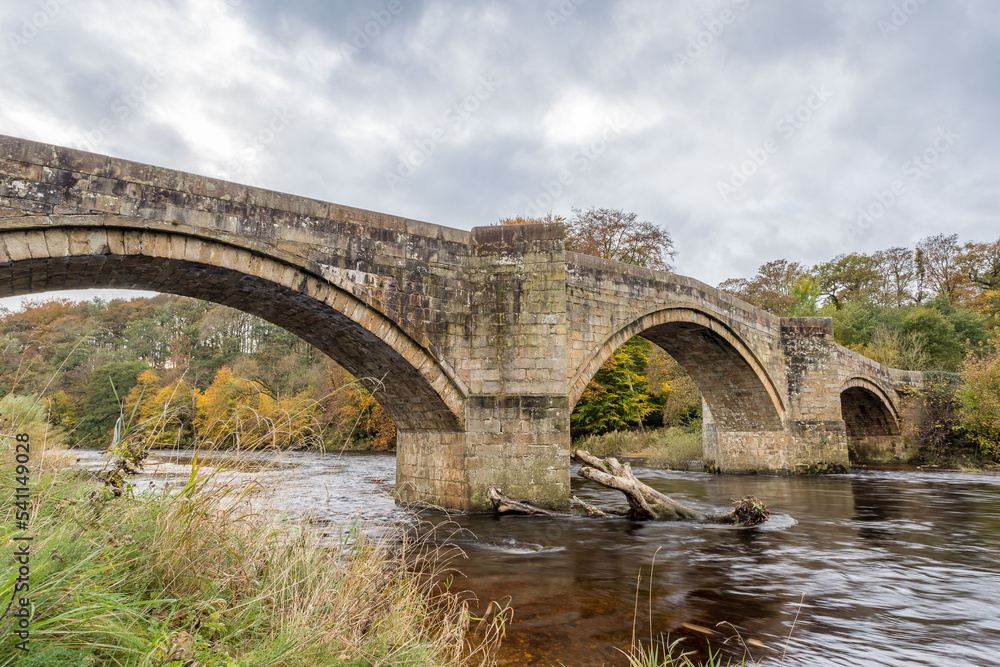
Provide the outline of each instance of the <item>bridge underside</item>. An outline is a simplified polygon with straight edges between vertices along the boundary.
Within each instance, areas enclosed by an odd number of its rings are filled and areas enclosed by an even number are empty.
[[[238,309],[274,323],[301,337],[331,357],[371,389],[401,431],[432,432],[453,432],[462,430],[461,421],[414,366],[370,331],[324,302],[295,289],[255,276],[205,263],[145,255],[85,254],[42,258],[0,263],[0,298],[61,290],[102,288],[150,290],[205,300]]]

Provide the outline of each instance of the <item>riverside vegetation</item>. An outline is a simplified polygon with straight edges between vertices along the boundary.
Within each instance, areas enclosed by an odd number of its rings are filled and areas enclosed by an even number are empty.
[[[467,597],[451,590],[449,574],[459,553],[434,533],[413,528],[371,532],[357,525],[344,528],[332,543],[319,530],[255,508],[251,502],[261,491],[252,484],[229,484],[218,472],[194,464],[180,488],[141,491],[132,488],[128,473],[140,465],[147,449],[143,434],[162,427],[136,428],[121,414],[110,450],[114,466],[96,475],[73,467],[74,453],[64,447],[65,431],[48,423],[45,401],[10,394],[0,401],[5,421],[0,469],[14,471],[13,433],[27,433],[32,446],[32,514],[26,534],[33,536],[31,583],[31,652],[24,656],[10,641],[0,645],[0,665],[53,666],[116,664],[146,667],[288,665],[493,665],[512,610],[491,604],[486,619],[471,616]],[[647,645],[635,641],[624,657],[633,665],[722,666],[719,655],[698,663],[676,643],[665,645],[651,637]],[[3,476],[4,497],[0,515],[5,545],[12,543],[15,483],[12,474]],[[12,597],[18,564],[11,559],[0,565],[0,594]],[[14,620],[9,614],[1,631],[8,635]]]
[[[27,534],[33,536],[31,569],[31,653],[24,657],[9,640],[0,644],[0,665],[125,665],[169,667],[184,665],[445,665],[490,664],[501,637],[507,612],[500,610],[479,628],[463,596],[449,590],[447,573],[457,552],[439,544],[434,534],[404,528],[374,533],[356,525],[343,528],[331,545],[318,530],[254,509],[248,501],[259,490],[248,484],[236,485],[195,464],[185,484],[170,491],[134,492],[123,477],[107,472],[98,479],[70,466],[73,451],[62,448],[64,432],[47,424],[45,402],[8,396],[0,404],[6,417],[0,467],[5,491],[0,516],[5,544],[10,545],[14,532],[13,433],[28,432],[32,445],[32,512]],[[120,471],[123,461],[142,459],[127,428],[113,446]],[[19,564],[5,558],[0,579],[0,594],[11,599]],[[13,620],[8,613],[2,631],[8,638]]]

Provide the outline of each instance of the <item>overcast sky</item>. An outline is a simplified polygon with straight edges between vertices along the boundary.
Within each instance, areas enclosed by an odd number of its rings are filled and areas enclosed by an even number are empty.
[[[466,229],[508,216],[595,206],[625,209],[667,228],[675,241],[677,271],[715,285],[726,278],[751,276],[763,262],[783,257],[810,265],[843,253],[906,245],[938,232],[958,233],[961,240],[991,240],[1000,235],[1000,3],[986,0],[730,0],[682,2],[572,0],[525,2],[261,0],[4,0],[0,7],[0,132]]]

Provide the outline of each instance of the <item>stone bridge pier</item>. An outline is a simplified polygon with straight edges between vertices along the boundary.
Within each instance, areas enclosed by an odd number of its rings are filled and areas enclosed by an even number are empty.
[[[707,464],[721,472],[797,473],[841,469],[848,465],[848,443],[883,449],[899,439],[900,390],[922,383],[919,375],[890,369],[836,344],[829,318],[779,318],[692,278],[644,269],[566,251],[562,225],[485,226],[466,231],[0,135],[0,297],[76,288],[144,289],[210,300],[267,319],[312,343],[369,386],[398,428],[397,491],[399,498],[466,510],[485,510],[490,486],[543,507],[566,508],[570,497],[570,414],[590,379],[622,343],[639,334],[663,348],[687,370],[705,397],[704,447]]]
[[[487,490],[494,485],[508,494],[545,507],[568,508],[570,491],[569,462],[570,433],[569,420],[572,409],[566,390],[567,364],[565,353],[568,337],[564,235],[560,225],[483,226],[472,230],[470,261],[473,278],[467,303],[455,326],[455,339],[450,346],[453,365],[467,383],[463,427],[453,432],[399,432],[397,452],[397,492],[402,500],[427,502],[473,510],[488,509]]]

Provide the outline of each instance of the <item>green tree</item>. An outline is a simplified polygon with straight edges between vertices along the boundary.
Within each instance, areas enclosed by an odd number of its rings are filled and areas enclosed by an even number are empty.
[[[877,284],[878,277],[876,273],[873,259],[860,253],[840,254],[832,260],[816,265],[811,273],[818,280],[820,293],[835,310],[840,310],[847,301],[866,301]]]
[[[807,317],[818,316],[820,312],[818,302],[820,295],[820,285],[818,279],[808,274],[800,277],[792,287],[789,295],[794,302],[789,310],[789,316],[798,317]]]
[[[955,372],[969,350],[979,349],[988,339],[989,331],[981,315],[960,304],[952,304],[943,296],[926,304],[894,308],[883,308],[870,303],[858,302],[846,302],[841,309],[833,313],[835,338],[839,343],[889,365],[897,362],[901,368]]]
[[[582,395],[571,417],[571,424],[573,428],[592,433],[601,433],[613,430],[620,430],[639,427],[644,417],[656,409],[650,398],[650,390],[645,375],[648,364],[648,355],[653,343],[639,337],[634,337],[619,348],[597,373]]]
[[[78,432],[81,441],[87,441],[97,444],[107,444],[116,422],[122,412],[122,408],[125,398],[137,383],[137,378],[148,366],[141,360],[111,362],[101,366],[94,371],[86,387],[83,408],[84,415],[78,424]]]

